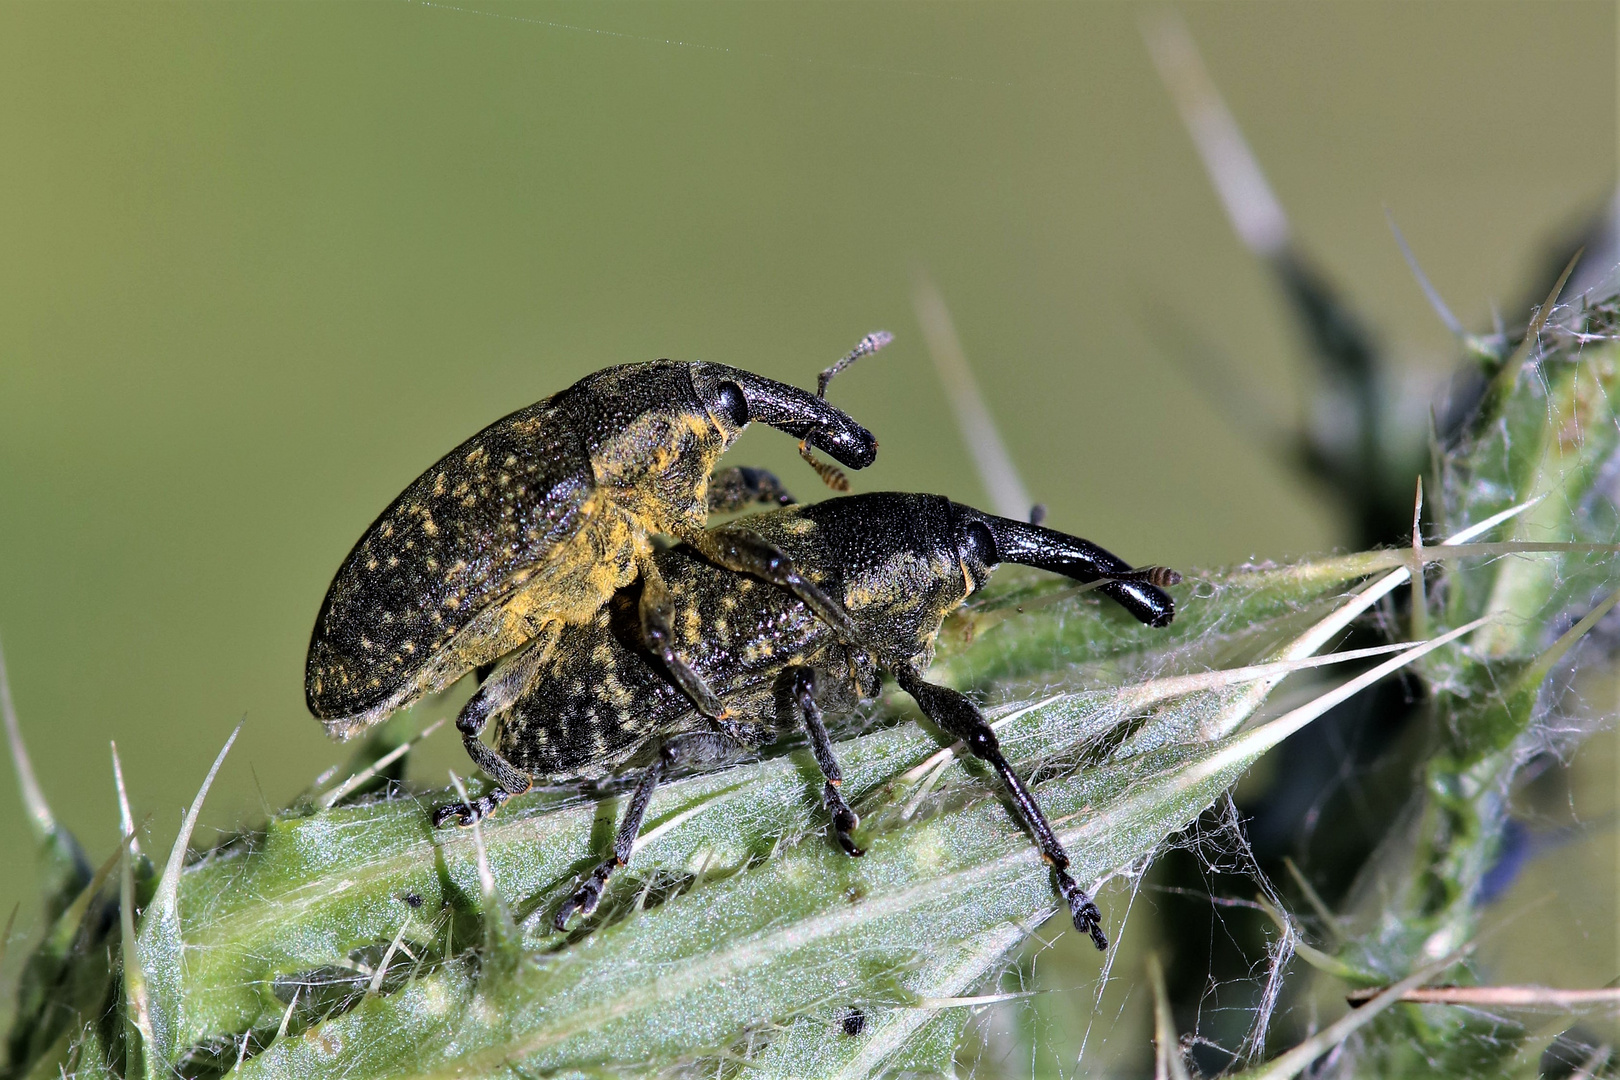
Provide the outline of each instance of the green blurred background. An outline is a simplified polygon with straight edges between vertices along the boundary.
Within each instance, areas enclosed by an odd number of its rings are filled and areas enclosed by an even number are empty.
[[[1291,415],[1305,393],[1297,342],[1268,275],[1234,239],[1143,46],[1131,5],[466,5],[0,5],[0,625],[18,707],[47,795],[99,861],[118,829],[106,742],[118,739],[138,816],[163,845],[232,724],[248,721],[204,816],[213,828],[252,820],[345,755],[304,712],[300,683],[308,630],[332,571],[378,510],[433,459],[482,425],[605,365],[662,356],[729,362],[803,385],[868,329],[893,329],[897,344],[840,379],[832,396],[880,435],[883,453],[856,489],[908,488],[985,502],[923,345],[909,296],[919,270],[939,286],[1024,479],[1055,524],[1141,560],[1203,566],[1325,550],[1348,535],[1330,505],[1216,410],[1181,369],[1188,335],[1224,350]],[[1519,305],[1552,238],[1571,232],[1614,184],[1615,18],[1612,4],[1245,4],[1192,6],[1186,19],[1300,234],[1421,385],[1444,377],[1456,351],[1408,275],[1382,218],[1387,204],[1464,323],[1488,328],[1493,304]],[[0,913],[31,896],[31,852],[19,809],[0,833]],[[749,433],[731,459],[775,467],[802,496],[821,492],[780,434]],[[466,768],[445,737],[417,775]]]

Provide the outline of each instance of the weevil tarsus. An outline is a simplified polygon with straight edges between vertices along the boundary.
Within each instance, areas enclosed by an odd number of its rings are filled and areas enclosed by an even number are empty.
[[[793,505],[797,501],[776,476],[767,470],[743,466],[715,470],[711,477],[708,492],[708,511],[710,515],[734,513],[756,505],[777,506]]]
[[[516,769],[497,752],[488,747],[474,735],[463,733],[463,744],[469,756],[476,766],[495,781],[497,788],[487,795],[473,802],[440,809],[434,815],[435,824],[441,827],[453,819],[461,826],[469,826],[491,813],[513,795],[526,793],[532,785],[530,777]]]
[[[1001,752],[996,734],[976,705],[960,692],[925,681],[914,666],[908,665],[896,669],[896,681],[917,703],[922,712],[941,729],[962,740],[971,754],[987,763],[1001,781],[1019,818],[1055,875],[1058,890],[1068,904],[1076,929],[1089,935],[1100,951],[1108,946],[1100,925],[1100,913],[1091,899],[1068,875],[1070,859],[1034,796]]]
[[[588,916],[596,910],[611,874],[630,863],[639,833],[652,797],[660,781],[668,774],[696,761],[714,764],[734,756],[744,747],[735,740],[715,732],[694,732],[666,739],[638,782],[615,837],[613,856],[598,865],[554,915],[553,926],[561,932],[574,914]]]
[[[569,919],[576,913],[588,917],[598,906],[610,876],[618,869],[628,864],[632,856],[635,842],[652,796],[666,768],[666,744],[655,761],[646,769],[633,792],[629,805],[615,837],[613,856],[597,865],[576,890],[559,908],[552,921],[558,931],[564,930]]]
[[[497,786],[487,794],[470,799],[466,802],[454,802],[436,808],[431,816],[434,828],[443,828],[453,822],[462,827],[469,827],[489,816],[512,796],[504,787]]]
[[[789,665],[777,680],[779,727],[790,728],[795,714],[808,735],[813,756],[824,778],[823,805],[828,810],[839,847],[852,857],[864,856],[864,850],[854,842],[852,835],[860,820],[839,791],[843,781],[842,771],[836,760],[820,706],[816,699],[817,675],[815,668],[804,665]]]

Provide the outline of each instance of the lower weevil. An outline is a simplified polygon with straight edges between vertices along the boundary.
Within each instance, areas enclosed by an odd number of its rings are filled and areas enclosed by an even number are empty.
[[[723,571],[683,544],[655,554],[688,660],[725,706],[720,718],[700,714],[654,660],[641,633],[633,596],[623,592],[589,624],[574,627],[529,688],[497,721],[495,744],[504,758],[529,775],[551,781],[600,777],[628,764],[648,762],[617,834],[612,857],[601,863],[556,914],[559,929],[572,914],[593,912],[613,871],[627,864],[654,788],[673,769],[716,765],[775,738],[778,732],[803,727],[825,781],[823,795],[839,845],[851,856],[863,854],[851,835],[859,821],[838,790],[843,779],[822,717],[829,710],[846,711],[875,692],[879,670],[888,672],[931,720],[994,770],[1053,875],[1076,927],[1105,949],[1098,908],[1068,872],[1069,858],[1033,795],[1002,754],[995,733],[970,698],[924,679],[944,618],[984,584],[999,562],[1021,563],[1092,583],[1143,623],[1164,627],[1174,618],[1174,602],[1160,587],[1180,580],[1174,572],[1156,567],[1137,570],[1090,542],[1033,524],[994,516],[937,496],[880,492],[770,511],[710,530],[718,536],[740,526],[772,544],[829,594],[841,600],[858,632],[853,641],[837,633],[788,592]],[[434,824],[469,824],[501,805],[512,792],[500,785],[481,798],[440,808]]]

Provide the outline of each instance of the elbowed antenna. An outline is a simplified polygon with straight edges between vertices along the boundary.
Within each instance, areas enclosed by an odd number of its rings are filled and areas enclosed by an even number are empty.
[[[873,353],[892,343],[894,336],[890,331],[878,330],[863,337],[850,352],[829,368],[823,370],[818,377],[817,397],[825,399],[828,386],[833,378],[850,365],[862,357]]]
[[[1174,601],[1162,588],[1180,582],[1180,575],[1170,568],[1153,566],[1135,569],[1105,549],[1086,540],[1026,522],[975,512],[976,518],[988,528],[995,543],[999,560],[1051,571],[1084,583],[1101,582],[1097,589],[1124,607],[1133,617],[1152,627],[1168,626],[1175,614]]]
[[[893,341],[893,334],[879,329],[863,337],[850,352],[834,364],[821,372],[818,378],[817,398],[824,400],[831,380],[844,369],[856,361],[881,349]],[[798,447],[800,455],[817,473],[828,487],[839,492],[847,491],[849,487],[847,478],[841,470],[816,458],[809,448],[813,445],[821,447],[813,436],[801,440]]]

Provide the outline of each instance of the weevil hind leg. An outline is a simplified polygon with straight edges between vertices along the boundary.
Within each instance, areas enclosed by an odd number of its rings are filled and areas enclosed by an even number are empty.
[[[973,755],[986,762],[998,775],[1022,824],[1031,835],[1044,860],[1052,867],[1057,891],[1067,904],[1076,930],[1087,934],[1099,950],[1107,950],[1108,940],[1101,926],[1100,912],[1090,896],[1069,875],[1070,858],[1056,836],[1034,796],[1002,755],[995,733],[973,702],[957,691],[926,682],[914,666],[907,665],[896,671],[898,685],[915,699],[923,712],[940,728],[962,740]]]
[[[549,623],[523,649],[497,663],[457,717],[456,725],[468,754],[476,766],[499,785],[497,790],[467,803],[454,803],[438,808],[433,815],[434,827],[442,827],[453,821],[460,826],[468,826],[490,814],[511,796],[527,792],[532,782],[528,776],[479,739],[490,718],[508,708],[533,685],[553,650],[563,628],[561,623]]]
[[[800,664],[784,668],[776,683],[779,721],[784,728],[791,726],[791,718],[795,712],[808,734],[813,755],[824,778],[823,804],[830,813],[836,839],[842,850],[852,857],[862,856],[865,851],[854,842],[852,835],[860,820],[844,799],[840,791],[843,778],[816,697],[818,673],[814,669]]]
[[[738,512],[754,505],[781,506],[793,505],[797,501],[774,474],[764,469],[740,466],[713,471],[708,484],[708,513],[712,515]]]
[[[689,764],[700,763],[717,763],[734,756],[744,745],[726,735],[710,732],[696,732],[674,736],[664,741],[655,759],[639,780],[615,837],[613,854],[594,869],[568,900],[560,906],[553,920],[554,927],[561,932],[574,914],[588,916],[596,910],[612,873],[628,864],[653,794],[661,780],[669,773]]]
[[[442,828],[454,822],[458,826],[467,827],[486,818],[512,796],[504,787],[497,787],[489,793],[469,800],[465,803],[457,802],[438,807],[432,814],[434,828]]]

